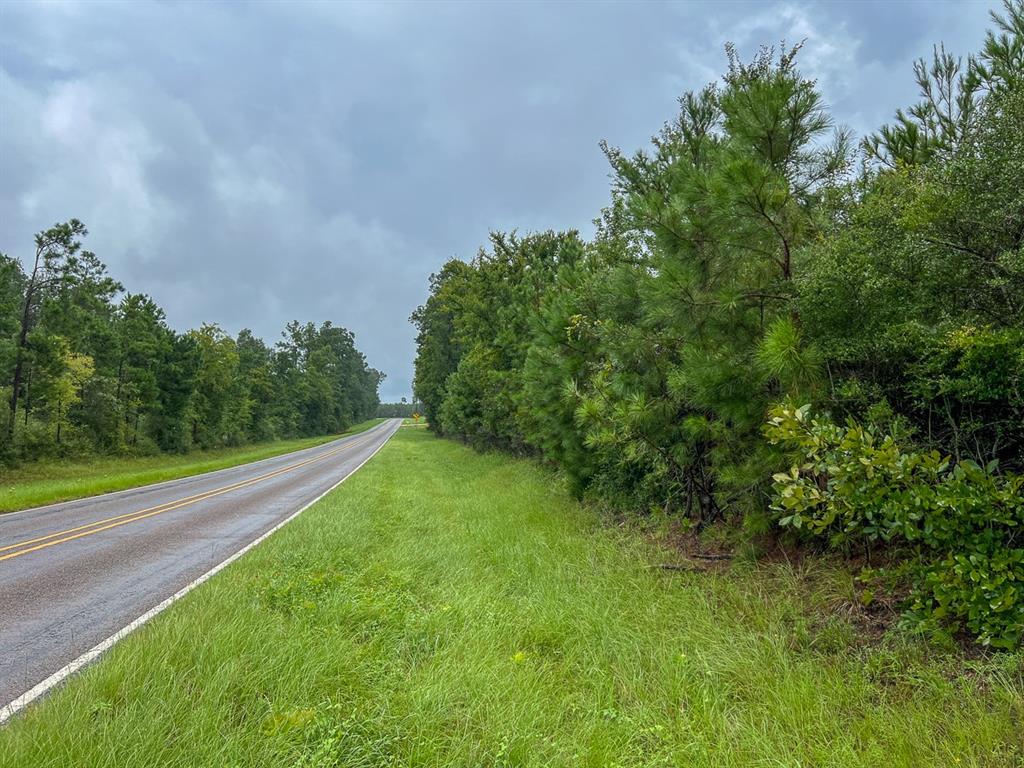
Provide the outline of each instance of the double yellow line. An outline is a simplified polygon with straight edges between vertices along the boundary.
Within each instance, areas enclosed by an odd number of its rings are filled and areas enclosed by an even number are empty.
[[[43,549],[124,525],[187,506],[276,477],[331,457],[369,441],[369,436],[330,451],[265,474],[226,486],[179,499],[144,509],[107,518],[31,539],[0,547],[0,558],[0,562],[18,557]]]

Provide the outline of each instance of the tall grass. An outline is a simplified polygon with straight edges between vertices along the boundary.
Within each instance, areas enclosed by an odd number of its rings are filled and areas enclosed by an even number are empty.
[[[142,457],[97,457],[85,460],[60,461],[42,460],[11,469],[0,468],[0,513],[101,494],[226,468],[322,444],[343,436],[365,431],[384,420],[372,419],[353,426],[343,434],[271,442],[234,448],[199,451],[181,455],[166,454]]]
[[[572,502],[552,476],[526,462],[476,454],[417,429],[402,429],[381,453],[345,485],[202,588],[115,648],[108,657],[0,731],[0,754],[10,766],[367,766],[868,766],[1020,766],[1024,693],[1020,658],[1008,655],[973,663],[900,637],[864,646],[842,627],[809,637],[807,608],[795,587],[798,577],[773,570],[770,591],[757,567],[717,575],[681,573],[649,567],[667,555],[639,538],[602,526],[592,513]]]

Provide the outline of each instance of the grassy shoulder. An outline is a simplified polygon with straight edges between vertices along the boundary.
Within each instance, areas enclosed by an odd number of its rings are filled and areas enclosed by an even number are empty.
[[[42,461],[30,463],[14,469],[0,469],[0,513],[96,495],[231,467],[326,443],[339,437],[364,431],[380,423],[384,419],[372,419],[355,425],[340,435],[335,435],[280,441],[178,455],[165,454],[142,457],[98,457],[82,461]]]
[[[357,475],[261,546],[115,648],[106,658],[0,730],[0,751],[10,766],[367,766],[1019,766],[1023,747],[1024,688],[1020,656],[971,663],[899,637],[859,646],[842,627],[811,633],[798,574],[737,567],[722,573],[689,573],[653,567],[670,555],[649,541],[607,526],[564,494],[555,478],[528,462],[478,455],[419,429],[404,429]]]

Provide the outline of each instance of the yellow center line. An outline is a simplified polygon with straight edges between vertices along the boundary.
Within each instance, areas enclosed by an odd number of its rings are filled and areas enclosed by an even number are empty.
[[[95,521],[72,528],[55,532],[50,534],[0,547],[0,552],[6,551],[96,526],[155,510],[182,502],[194,500],[199,501],[217,491],[246,485],[255,480],[269,479],[285,470],[298,468],[314,461],[329,457],[358,443],[350,443],[341,447],[289,466],[270,472],[258,477],[238,482],[234,485],[202,492],[191,496],[169,501],[155,506]]]
[[[0,552],[15,549],[19,550],[0,557],[0,562],[49,547],[133,522],[176,509],[255,484],[331,457],[368,441],[369,437],[352,442],[328,452],[260,476],[209,491],[140,510],[100,520],[32,539],[23,541],[0,548]],[[19,549],[38,542],[46,542],[26,549]],[[50,541],[46,541],[56,537],[65,537]]]
[[[0,552],[3,552],[50,539],[67,534],[74,534],[75,530],[80,530],[116,520],[121,520],[127,517],[133,517],[144,512],[148,512],[182,502],[191,501],[200,501],[221,488],[212,488],[194,496],[188,496],[182,499],[177,499],[144,509],[140,509],[120,515],[92,521],[76,527],[58,531],[37,538],[13,544],[9,544],[5,547],[0,547]],[[283,470],[275,470],[260,477],[243,480],[235,484],[240,487],[254,479],[264,479],[282,471]],[[337,452],[332,452],[316,458],[325,458]],[[308,462],[302,462],[302,464],[297,464],[293,467],[298,467]]]

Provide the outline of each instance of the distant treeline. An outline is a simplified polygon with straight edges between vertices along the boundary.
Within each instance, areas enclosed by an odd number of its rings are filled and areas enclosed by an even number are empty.
[[[631,155],[605,145],[613,176],[611,200],[590,243],[575,233],[495,234],[472,262],[452,260],[430,279],[430,298],[411,318],[418,329],[415,392],[433,429],[477,446],[537,454],[563,470],[578,492],[625,510],[660,510],[698,531],[722,520],[756,538],[774,529],[795,540],[816,540],[857,555],[883,547],[906,558],[897,570],[912,587],[905,615],[917,628],[966,632],[992,646],[1016,647],[1024,631],[1024,166],[1024,2],[1008,3],[980,53],[963,61],[937,47],[933,61],[914,67],[923,99],[863,142],[834,127],[817,85],[797,70],[798,49],[762,52],[747,64],[731,48],[724,81],[683,95],[679,115],[663,127],[650,148]]]
[[[0,459],[15,460],[94,453],[145,453],[229,446],[288,437],[337,433],[377,412],[380,373],[368,366],[350,331],[327,322],[319,326],[290,322],[273,348],[245,329],[234,338],[212,323],[181,334],[168,327],[162,309],[147,295],[126,293],[96,256],[80,247],[87,232],[82,223],[74,219],[37,234],[34,254],[21,261],[0,253],[0,386],[5,407],[0,414]]]
[[[412,403],[400,402],[398,403],[382,403],[378,406],[376,414],[378,418],[409,418],[418,412],[419,405]]]

